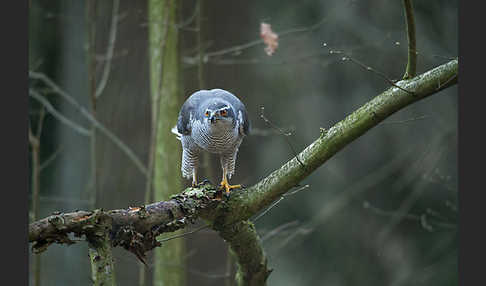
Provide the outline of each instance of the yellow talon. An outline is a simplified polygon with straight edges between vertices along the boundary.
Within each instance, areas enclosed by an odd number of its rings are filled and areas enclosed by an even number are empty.
[[[229,194],[231,189],[237,188],[241,188],[241,186],[240,184],[236,185],[230,185],[227,180],[226,178],[222,180],[221,184],[221,188],[224,189],[225,189],[226,194]]]

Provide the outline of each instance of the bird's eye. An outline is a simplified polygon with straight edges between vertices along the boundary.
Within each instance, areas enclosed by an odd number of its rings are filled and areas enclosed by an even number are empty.
[[[228,110],[224,109],[220,111],[221,116],[227,116],[227,111]]]
[[[209,116],[209,112],[208,109],[205,113],[205,116],[208,117]]]

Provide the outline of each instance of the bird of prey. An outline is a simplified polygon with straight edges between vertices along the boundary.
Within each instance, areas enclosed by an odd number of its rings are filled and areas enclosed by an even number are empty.
[[[234,188],[240,188],[242,185],[230,185],[228,181],[235,172],[235,165],[238,149],[245,136],[249,134],[250,124],[245,106],[234,94],[222,89],[214,89],[210,90],[201,90],[194,93],[183,104],[179,113],[177,124],[172,131],[182,143],[182,163],[181,169],[183,177],[190,179],[192,178],[192,186],[197,186],[197,171],[199,160],[199,155],[202,150],[212,153],[219,154],[222,171],[222,178],[220,186],[229,194],[230,190]]]

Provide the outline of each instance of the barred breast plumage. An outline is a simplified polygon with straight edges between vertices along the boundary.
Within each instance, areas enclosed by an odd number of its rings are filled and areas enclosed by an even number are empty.
[[[217,126],[213,128],[209,128],[209,126],[198,120],[194,120],[192,127],[192,137],[197,145],[203,149],[207,150],[208,152],[220,154],[226,151],[233,151],[236,143],[239,138],[238,129],[236,124],[225,124],[222,122]]]

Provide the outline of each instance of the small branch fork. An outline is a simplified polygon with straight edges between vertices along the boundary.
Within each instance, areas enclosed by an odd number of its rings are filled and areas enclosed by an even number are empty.
[[[273,203],[266,209],[261,213],[255,217],[252,221],[255,222],[265,215],[266,214],[273,208],[277,205],[284,199],[301,191],[308,188],[309,186],[308,184],[301,187],[289,193],[284,194],[277,200]]]
[[[111,69],[111,63],[114,56],[114,50],[117,32],[117,28],[119,19],[118,13],[119,7],[119,0],[113,0],[112,9],[111,25],[110,28],[109,41],[107,49],[105,59],[106,57],[106,63],[105,63],[101,79],[99,85],[96,89],[95,94],[95,99],[99,98],[102,94],[105,88],[108,81]]]
[[[141,261],[145,261],[145,253],[162,244],[156,237],[162,233],[174,231],[185,227],[200,217],[210,223],[210,227],[218,232],[228,241],[233,252],[237,257],[239,267],[237,279],[240,285],[264,285],[270,271],[267,267],[267,260],[253,226],[248,220],[255,215],[273,204],[286,193],[346,146],[391,115],[411,104],[457,83],[458,60],[456,59],[407,81],[400,82],[405,89],[413,91],[413,95],[400,89],[392,87],[377,96],[326,131],[300,153],[298,157],[306,164],[304,169],[295,157],[254,185],[246,189],[233,191],[228,199],[218,200],[218,190],[209,184],[187,189],[181,193],[173,196],[168,200],[138,207],[108,211],[99,210],[91,211],[78,211],[71,213],[56,213],[46,218],[34,222],[29,225],[29,240],[35,252],[43,252],[51,243],[64,243],[71,244],[76,242],[69,235],[90,237],[100,224],[100,220],[107,223],[109,236],[113,247],[120,246],[135,254]],[[437,88],[437,82],[442,84]]]
[[[261,110],[261,112],[260,117],[275,130],[280,134],[283,135],[286,141],[286,142],[292,151],[295,158],[296,158],[303,168],[305,168],[306,167],[303,162],[299,159],[297,152],[295,150],[287,137],[292,135],[292,133],[290,132],[286,132],[272,123],[269,119],[265,117],[264,112],[264,108],[262,105]]]
[[[329,53],[332,54],[342,54],[343,56],[341,59],[344,61],[350,61],[364,69],[364,70],[372,72],[378,75],[384,79],[391,85],[400,89],[412,95],[414,93],[398,85],[394,81],[389,78],[383,73],[355,59],[349,55],[344,52],[345,51],[335,50],[329,49]],[[324,47],[327,47],[327,44],[325,42]]]

